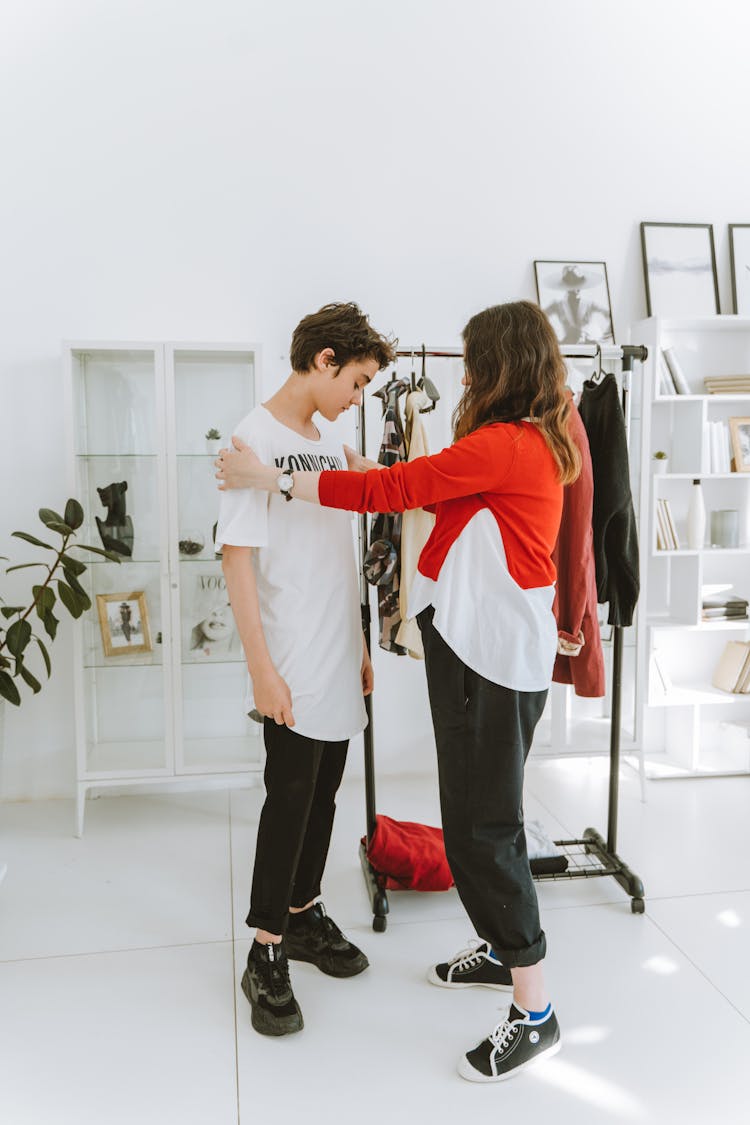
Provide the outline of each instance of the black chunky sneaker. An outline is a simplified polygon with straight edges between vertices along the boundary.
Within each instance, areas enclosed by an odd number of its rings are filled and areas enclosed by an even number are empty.
[[[278,944],[270,943],[263,945],[254,940],[248,958],[247,966],[241,981],[241,988],[250,1003],[252,1011],[251,1022],[255,1030],[264,1035],[280,1036],[300,1031],[304,1025],[301,1011],[293,994],[289,977],[289,965],[283,942]]]
[[[521,1070],[545,1057],[550,1057],[558,1052],[561,1046],[559,1025],[552,1007],[544,1020],[530,1022],[529,1014],[512,1003],[507,1018],[497,1026],[490,1036],[462,1058],[459,1064],[458,1071],[462,1078],[475,1082],[492,1082],[501,1081],[512,1077]]]
[[[427,978],[429,982],[438,986],[455,989],[479,986],[505,991],[513,991],[513,984],[510,970],[490,956],[490,945],[485,942],[481,943],[473,942],[471,946],[457,954],[450,962],[437,964],[429,970]]]
[[[332,919],[328,916],[322,903],[318,901],[306,910],[298,913],[290,913],[285,938],[286,951],[290,959],[312,963],[326,974],[341,978],[358,975],[368,967],[369,962],[365,954],[349,941]]]

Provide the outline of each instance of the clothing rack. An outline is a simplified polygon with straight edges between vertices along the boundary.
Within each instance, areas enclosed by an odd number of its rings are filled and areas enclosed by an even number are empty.
[[[613,657],[612,666],[608,809],[606,841],[595,828],[585,828],[581,838],[553,841],[569,862],[565,872],[535,874],[534,879],[559,881],[607,876],[612,876],[631,898],[632,913],[643,913],[645,909],[643,884],[616,852],[618,812],[623,644],[623,626],[614,626],[612,640]],[[373,869],[367,857],[367,847],[376,829],[376,812],[372,696],[365,698],[368,723],[364,731],[365,794],[367,835],[358,852],[373,912],[373,929],[377,932],[385,932],[389,907],[384,878]],[[621,402],[629,437],[629,395],[634,362],[643,363],[647,357],[647,348],[639,345],[607,346],[596,344],[562,345],[560,350],[566,359],[582,359],[598,361],[598,377],[603,377],[602,362],[620,360],[622,364]],[[364,576],[364,560],[367,549],[367,514],[359,514],[358,535],[360,571],[360,597],[363,629],[367,647],[371,652],[371,619],[369,586]],[[463,358],[463,351],[448,349],[427,349],[422,344],[419,348],[398,350],[397,357],[428,358]],[[358,413],[357,437],[358,453],[366,455],[365,409],[363,400]]]

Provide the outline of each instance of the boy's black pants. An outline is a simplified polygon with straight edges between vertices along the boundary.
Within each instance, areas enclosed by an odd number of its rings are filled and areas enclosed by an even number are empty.
[[[276,934],[285,933],[289,907],[303,907],[318,895],[329,847],[335,811],[335,795],[341,783],[349,741],[329,742],[310,739],[266,717],[264,724],[266,763],[264,774],[266,796],[259,822],[248,925]]]
[[[546,954],[546,940],[540,925],[536,892],[530,870],[524,830],[523,805],[524,766],[532,743],[534,730],[544,708],[547,692],[516,692],[493,683],[464,665],[433,626],[433,607],[426,608],[417,618],[422,633],[429,694],[438,758],[439,782],[444,836],[448,861],[461,899],[478,935],[489,944],[507,968],[537,964]]]

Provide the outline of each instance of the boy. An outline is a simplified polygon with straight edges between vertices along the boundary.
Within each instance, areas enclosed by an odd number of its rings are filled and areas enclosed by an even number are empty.
[[[372,690],[372,669],[361,631],[358,585],[349,514],[295,502],[289,494],[294,469],[347,469],[343,444],[330,423],[361,400],[365,385],[394,359],[393,345],[373,329],[356,304],[330,304],[303,319],[294,331],[290,355],[292,373],[279,391],[240,422],[235,433],[278,469],[277,493],[270,496],[251,489],[223,492],[216,537],[217,549],[223,548],[223,568],[229,597],[251,676],[255,709],[264,717],[266,798],[259,822],[248,925],[257,928],[241,986],[251,1005],[253,1027],[262,1034],[281,1036],[301,1029],[304,1021],[290,985],[288,959],[308,961],[334,977],[354,976],[368,967],[367,957],[346,939],[317,899],[320,889],[349,739],[364,729],[366,718],[363,696]],[[312,422],[316,412],[326,421]]]

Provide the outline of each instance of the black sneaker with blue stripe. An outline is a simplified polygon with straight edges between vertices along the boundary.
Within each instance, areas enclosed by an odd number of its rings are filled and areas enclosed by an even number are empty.
[[[458,1070],[461,1077],[473,1082],[497,1082],[513,1077],[521,1070],[546,1057],[550,1057],[558,1052],[561,1046],[559,1025],[551,1005],[536,1017],[512,1003],[506,1019],[501,1022],[489,1036],[460,1060]]]
[[[475,941],[466,949],[457,954],[451,961],[437,964],[429,970],[427,979],[431,983],[441,987],[457,989],[478,986],[509,992],[514,989],[510,970],[492,956],[489,944],[485,942],[480,943]]]

